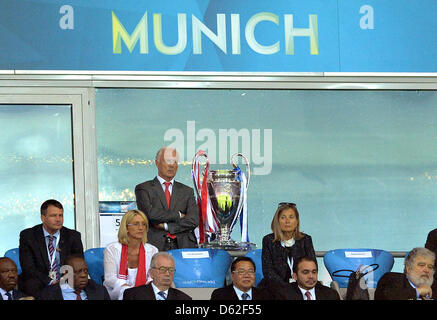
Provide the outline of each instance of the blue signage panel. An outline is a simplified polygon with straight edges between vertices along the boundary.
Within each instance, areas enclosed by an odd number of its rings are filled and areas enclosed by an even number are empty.
[[[103,0],[65,2],[60,0],[40,0],[36,1],[4,1],[0,3],[0,36],[3,45],[0,54],[0,69],[70,70],[182,71],[303,72],[370,71],[400,71],[433,72],[437,71],[436,59],[437,47],[431,39],[437,28],[437,23],[433,16],[437,8],[435,0],[422,0],[419,6],[415,0],[388,1],[364,0],[309,0],[301,1],[279,0],[272,1],[256,0],[183,0],[137,1]]]

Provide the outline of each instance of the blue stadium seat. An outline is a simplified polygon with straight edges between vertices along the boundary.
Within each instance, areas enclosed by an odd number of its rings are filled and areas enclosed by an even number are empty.
[[[225,284],[226,275],[230,266],[232,259],[230,255],[225,250],[200,248],[194,248],[190,249],[181,249],[169,250],[168,253],[172,255],[175,261],[175,266],[176,270],[174,278],[174,283],[177,288],[212,288],[223,287]]]
[[[330,274],[332,279],[337,282],[340,288],[347,288],[350,273],[359,269],[365,274],[364,278],[368,288],[376,288],[378,280],[386,273],[391,271],[394,263],[394,258],[391,253],[383,250],[373,249],[336,249],[327,252],[324,256],[323,260],[326,268]]]
[[[104,249],[106,248],[93,248],[86,250],[84,253],[84,257],[87,264],[88,265],[89,273],[90,278],[99,284],[103,284],[104,278]]]
[[[263,278],[262,263],[262,249],[256,249],[248,252],[245,256],[250,258],[254,261],[256,268],[256,276],[255,285],[256,287]]]
[[[18,274],[21,274],[22,271],[19,259],[19,248],[12,248],[14,249],[10,249],[5,252],[4,257],[7,257],[11,259],[15,262],[16,266],[17,266]]]

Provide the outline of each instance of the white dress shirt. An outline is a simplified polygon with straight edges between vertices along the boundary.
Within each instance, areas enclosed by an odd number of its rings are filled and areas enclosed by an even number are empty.
[[[156,300],[166,300],[163,297],[158,294],[158,293],[162,291],[154,285],[153,282],[151,283],[155,296]],[[168,289],[162,292],[166,293],[165,294],[166,298],[168,298]]]
[[[316,300],[315,287],[311,288],[313,289],[308,290],[304,289],[299,286],[298,286],[301,292],[302,292],[303,298],[304,300],[308,300],[307,296],[304,294],[308,291],[309,291],[311,296],[311,300]]]
[[[233,287],[239,300],[243,300],[242,298],[242,294],[245,293],[239,289],[234,285]],[[253,288],[249,289],[249,291],[245,292],[250,296],[245,300],[251,300],[253,299],[252,294],[252,289]]]

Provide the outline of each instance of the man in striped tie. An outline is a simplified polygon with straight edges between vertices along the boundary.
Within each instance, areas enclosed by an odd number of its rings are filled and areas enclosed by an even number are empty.
[[[65,263],[65,258],[71,254],[79,254],[83,256],[83,247],[80,233],[74,230],[69,229],[63,226],[63,206],[58,200],[51,199],[44,202],[40,208],[42,224],[23,230],[20,234],[19,255],[22,274],[19,280],[19,288],[25,293],[32,296],[36,296],[38,292],[46,286],[58,283],[60,276],[60,267]]]

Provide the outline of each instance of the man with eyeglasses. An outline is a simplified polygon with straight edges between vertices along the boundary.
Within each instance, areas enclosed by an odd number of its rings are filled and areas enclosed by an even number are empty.
[[[148,284],[128,289],[124,291],[123,300],[193,300],[190,296],[179,290],[171,287],[174,278],[175,268],[175,263],[173,257],[169,254],[165,252],[158,252],[152,257],[151,264],[150,275],[153,280]]]
[[[81,255],[71,255],[65,261],[66,265],[72,268],[66,268],[67,271],[58,283],[54,285],[45,287],[45,288],[37,294],[37,300],[111,300],[107,290],[104,286],[99,284],[88,278],[88,267],[84,259]],[[69,269],[72,275],[67,274]]]
[[[214,290],[211,295],[211,300],[265,300],[269,299],[267,291],[262,290],[255,287],[255,278],[256,266],[252,259],[248,257],[238,257],[231,263],[231,278],[233,283],[223,288],[219,288]]]

